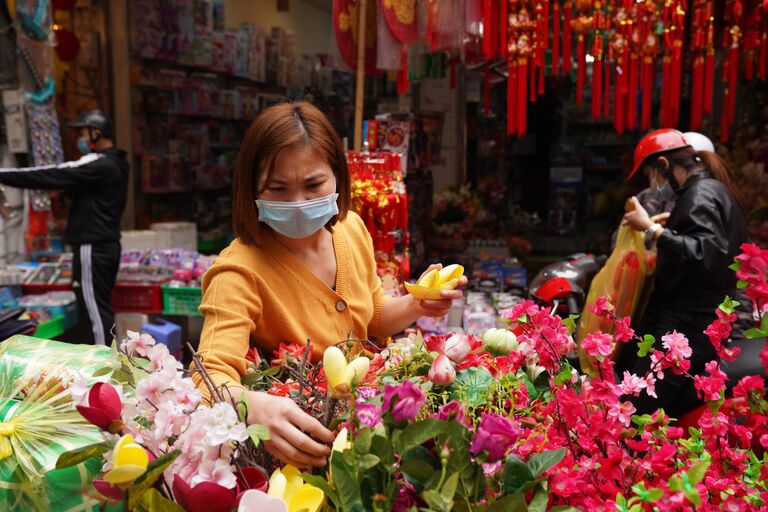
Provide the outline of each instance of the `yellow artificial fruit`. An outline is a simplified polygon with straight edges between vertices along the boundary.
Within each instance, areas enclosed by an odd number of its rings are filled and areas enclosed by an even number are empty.
[[[422,276],[416,284],[409,283],[405,283],[406,290],[414,297],[421,300],[437,300],[441,298],[441,292],[445,290],[451,290],[455,289],[464,273],[464,269],[462,265],[453,264],[439,270],[435,268]]]
[[[144,448],[135,442],[132,435],[128,434],[120,439],[115,446],[113,453],[113,462],[112,469],[104,475],[103,479],[114,485],[126,484],[132,482],[145,473],[149,462],[148,453]]]
[[[370,361],[367,357],[360,356],[348,364],[344,354],[338,347],[332,346],[325,350],[323,357],[323,365],[328,383],[329,394],[335,398],[342,398],[350,392],[353,385],[359,384],[365,377],[369,369]]]
[[[325,497],[323,492],[318,488],[305,483],[302,478],[299,470],[292,465],[288,465],[283,468],[275,470],[270,478],[268,494],[270,497],[282,499],[288,506],[289,512],[317,512],[323,504]]]

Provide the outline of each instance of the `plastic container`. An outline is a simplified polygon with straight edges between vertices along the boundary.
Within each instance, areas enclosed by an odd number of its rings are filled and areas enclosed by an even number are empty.
[[[162,286],[163,294],[163,314],[169,315],[192,316],[201,316],[198,309],[202,299],[202,289],[195,287],[173,287],[167,284]]]
[[[129,230],[121,232],[121,247],[123,252],[130,251],[146,251],[158,248],[158,237],[156,232],[151,230]]]
[[[45,309],[49,310],[54,318],[59,317],[63,318],[63,326],[64,330],[70,329],[77,325],[79,318],[77,301],[74,301],[64,305],[54,306],[39,305],[25,306],[29,309]]]
[[[161,287],[157,285],[119,283],[114,286],[112,297],[112,307],[115,312],[144,313],[151,314],[162,313],[163,303]]]
[[[178,358],[181,354],[181,340],[182,334],[180,326],[168,321],[162,319],[158,319],[154,321],[142,324],[141,331],[152,336],[157,342],[165,344],[168,348],[169,352]]]
[[[6,308],[11,307],[15,307],[17,303],[17,300],[21,297],[22,293],[21,288],[19,285],[0,286],[0,307]]]
[[[59,336],[65,332],[64,323],[64,316],[55,316],[54,318],[47,322],[38,325],[37,329],[34,335],[35,338],[52,339]]]

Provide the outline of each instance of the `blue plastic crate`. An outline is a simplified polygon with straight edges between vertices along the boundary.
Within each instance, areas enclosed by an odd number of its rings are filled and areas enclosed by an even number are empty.
[[[79,318],[78,303],[74,301],[67,304],[59,306],[45,306],[43,305],[27,306],[27,309],[46,309],[50,311],[52,316],[55,317],[59,316],[63,317],[63,325],[65,330],[71,329],[77,325]]]

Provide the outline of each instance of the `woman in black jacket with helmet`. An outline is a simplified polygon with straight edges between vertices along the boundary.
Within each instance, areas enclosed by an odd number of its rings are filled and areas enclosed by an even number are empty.
[[[748,242],[747,221],[728,179],[717,179],[680,132],[669,128],[648,133],[635,149],[633,174],[646,166],[660,193],[677,201],[664,226],[653,222],[637,200],[633,198],[635,209],[625,215],[625,222],[634,229],[644,232],[647,240],[656,243],[658,250],[657,268],[654,280],[654,287],[647,309],[638,329],[640,334],[652,334],[659,342],[663,335],[674,330],[684,334],[688,339],[692,350],[690,375],[703,374],[705,364],[719,357],[704,331],[716,317],[715,311],[726,295],[733,297],[736,290],[736,276],[729,268],[743,243]],[[669,371],[655,384],[658,401],[646,395],[633,401],[640,415],[663,407],[668,415],[678,418],[701,403],[690,378]],[[628,370],[639,375],[645,374],[649,367],[649,358],[637,359],[636,350],[627,348],[617,362],[617,371]]]

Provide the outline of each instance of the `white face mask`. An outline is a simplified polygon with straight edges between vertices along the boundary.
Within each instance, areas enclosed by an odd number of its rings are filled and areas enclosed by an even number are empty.
[[[255,200],[259,213],[259,219],[277,232],[289,238],[298,239],[306,238],[314,234],[325,226],[339,212],[337,203],[338,193],[323,197],[306,201],[292,202]]]

